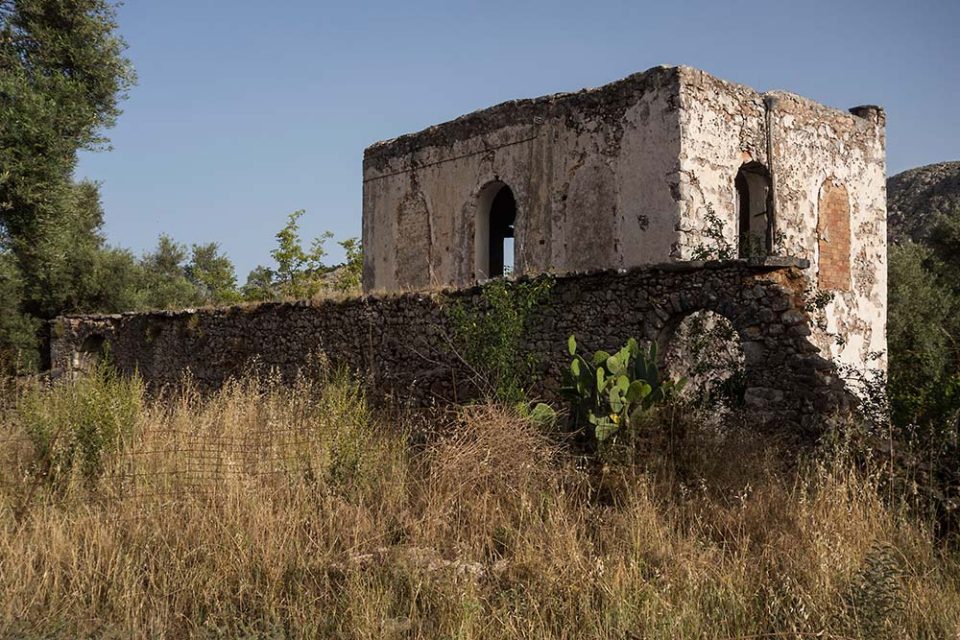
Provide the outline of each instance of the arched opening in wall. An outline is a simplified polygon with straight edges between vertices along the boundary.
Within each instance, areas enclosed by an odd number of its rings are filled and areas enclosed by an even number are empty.
[[[478,279],[494,278],[503,276],[512,272],[515,264],[515,225],[517,214],[516,200],[510,187],[498,180],[489,184],[482,189],[479,196],[475,243],[476,259],[476,274]]]
[[[736,207],[738,214],[738,240],[739,254],[741,258],[769,255],[773,249],[772,232],[772,194],[770,174],[766,167],[756,161],[742,166],[735,177]]]
[[[746,386],[745,358],[740,336],[728,318],[708,310],[700,310],[675,319],[665,327],[660,342],[662,373],[674,379],[685,378],[687,382],[682,394],[700,405],[733,407],[742,405]]]
[[[91,334],[84,339],[79,348],[75,353],[73,366],[76,371],[87,372],[94,370],[101,361],[103,361],[106,355],[107,343],[105,337],[99,334]]]
[[[823,184],[820,192],[817,230],[818,238],[819,285],[821,289],[848,291],[852,288],[851,277],[851,242],[849,197],[846,189],[840,182],[828,178]]]

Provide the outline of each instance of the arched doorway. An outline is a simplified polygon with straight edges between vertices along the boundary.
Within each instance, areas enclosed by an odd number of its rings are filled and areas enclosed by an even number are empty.
[[[772,195],[771,183],[769,171],[759,162],[752,162],[742,166],[735,177],[736,203],[738,221],[739,257],[743,258],[768,255],[772,252],[773,240]]]
[[[106,354],[107,344],[104,336],[97,334],[91,334],[84,339],[74,357],[74,361],[73,366],[76,371],[83,372],[89,372],[95,369],[104,358]]]
[[[514,243],[517,208],[515,197],[510,187],[498,180],[489,184],[481,190],[479,197],[475,244],[476,258],[476,271],[478,279],[502,277],[514,271],[515,247]]]
[[[746,361],[740,336],[729,319],[713,311],[703,309],[675,318],[664,328],[660,341],[661,365],[665,375],[673,379],[686,378],[684,393],[693,401],[710,405],[737,406],[742,403],[746,386]]]

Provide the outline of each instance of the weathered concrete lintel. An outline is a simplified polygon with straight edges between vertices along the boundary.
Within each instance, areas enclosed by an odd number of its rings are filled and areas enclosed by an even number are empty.
[[[761,272],[788,268],[807,269],[811,266],[809,260],[792,256],[760,256],[745,259],[672,261],[645,265],[628,269],[608,269],[574,272],[564,274],[547,276],[557,280],[576,279],[585,277],[618,274],[623,275],[627,274],[658,271],[675,273],[692,272],[702,270],[721,270],[733,267],[740,267]],[[445,289],[440,292],[445,295],[465,291],[479,291],[491,280],[487,280],[474,286],[463,289]],[[530,275],[512,279],[517,282],[525,282],[540,279],[545,275]],[[404,294],[406,295],[424,295],[422,294]]]
[[[809,260],[792,256],[762,256],[753,258],[739,259],[700,261],[679,261],[656,264],[641,268],[665,271],[693,271],[699,269],[722,269],[732,266],[739,265],[751,269],[762,271],[771,269],[790,268],[807,269],[810,265]]]

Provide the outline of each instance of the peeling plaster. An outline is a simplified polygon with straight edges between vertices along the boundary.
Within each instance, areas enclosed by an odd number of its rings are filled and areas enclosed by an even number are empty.
[[[818,241],[820,189],[829,178],[848,194],[850,224],[849,290],[837,291],[825,310],[828,329],[814,328],[811,340],[839,364],[868,367],[867,353],[885,351],[886,294],[885,115],[878,107],[856,107],[846,113],[784,91],[759,92],[688,67],[658,67],[597,89],[509,102],[367,148],[364,160],[364,290],[393,291],[412,287],[397,278],[400,245],[430,253],[431,287],[466,287],[476,283],[474,235],[478,188],[494,178],[512,187],[518,208],[515,268],[518,274],[567,273],[602,268],[628,268],[671,260],[691,260],[698,248],[713,244],[704,234],[709,209],[724,222],[725,241],[737,247],[738,217],[734,180],[740,167],[754,161],[768,168],[773,186],[774,227],[780,253],[810,260],[809,289],[812,296],[821,280]],[[430,213],[430,236],[415,225],[399,227],[394,219],[408,193],[413,172]],[[885,367],[885,357],[869,365]]]

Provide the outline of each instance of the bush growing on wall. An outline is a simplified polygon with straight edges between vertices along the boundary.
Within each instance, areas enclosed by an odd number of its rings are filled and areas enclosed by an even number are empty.
[[[455,346],[460,356],[471,369],[485,394],[507,403],[516,403],[524,401],[531,382],[535,379],[539,356],[522,348],[522,341],[540,303],[544,301],[552,286],[552,279],[541,278],[534,281],[518,282],[505,279],[496,279],[483,286],[477,306],[469,308],[459,303],[450,310]]]

